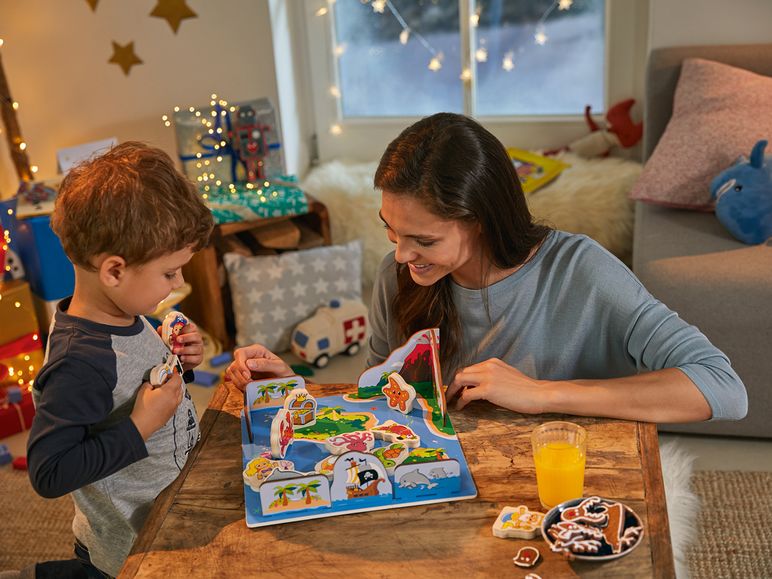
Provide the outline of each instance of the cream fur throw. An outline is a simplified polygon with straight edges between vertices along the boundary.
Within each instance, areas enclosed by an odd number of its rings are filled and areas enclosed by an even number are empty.
[[[593,238],[624,261],[629,261],[631,253],[633,222],[633,207],[628,198],[628,192],[642,170],[639,163],[616,158],[584,159],[566,152],[559,158],[571,165],[555,181],[528,196],[529,207],[536,218],[557,229],[585,234]],[[372,188],[377,162],[355,164],[333,161],[314,168],[300,186],[326,205],[329,211],[333,243],[340,244],[358,238],[362,239],[364,248],[363,281],[367,289],[372,286],[376,269],[384,255],[394,248],[387,239],[378,215],[381,195]]]

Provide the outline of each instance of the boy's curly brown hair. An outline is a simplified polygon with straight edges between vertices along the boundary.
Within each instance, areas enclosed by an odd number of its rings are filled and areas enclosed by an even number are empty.
[[[116,146],[104,154],[81,164],[71,170],[61,184],[51,221],[51,227],[61,240],[65,252],[74,264],[93,271],[92,257],[102,254],[122,256],[128,265],[141,265],[161,256],[191,246],[195,252],[207,245],[213,226],[213,219],[195,186],[177,170],[171,158],[163,150],[138,142],[129,141]]]

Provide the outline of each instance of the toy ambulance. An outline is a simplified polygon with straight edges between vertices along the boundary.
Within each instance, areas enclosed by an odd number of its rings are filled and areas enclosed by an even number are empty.
[[[292,334],[291,341],[291,350],[300,358],[319,368],[325,367],[332,356],[344,352],[348,355],[355,355],[365,343],[367,332],[367,307],[358,300],[332,300],[329,306],[322,306],[310,317],[298,324]]]

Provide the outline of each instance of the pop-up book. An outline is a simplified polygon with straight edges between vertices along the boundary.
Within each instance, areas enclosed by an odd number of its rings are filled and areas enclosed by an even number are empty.
[[[474,498],[477,492],[458,439],[447,414],[439,364],[439,329],[428,329],[415,333],[404,346],[394,351],[385,362],[364,372],[359,379],[357,391],[348,394],[315,398],[305,388],[305,382],[300,376],[251,382],[246,388],[242,427],[243,473],[247,526],[256,527],[344,514]]]

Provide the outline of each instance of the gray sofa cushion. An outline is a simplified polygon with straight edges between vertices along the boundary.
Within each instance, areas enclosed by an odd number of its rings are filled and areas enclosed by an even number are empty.
[[[747,418],[738,422],[715,422],[684,425],[661,425],[661,430],[763,437],[772,437],[772,289],[772,240],[768,245],[746,246],[731,237],[712,214],[672,209],[638,203],[636,207],[636,223],[634,237],[633,270],[649,291],[681,316],[687,322],[698,327],[716,346],[726,353],[748,389],[749,409]]]

